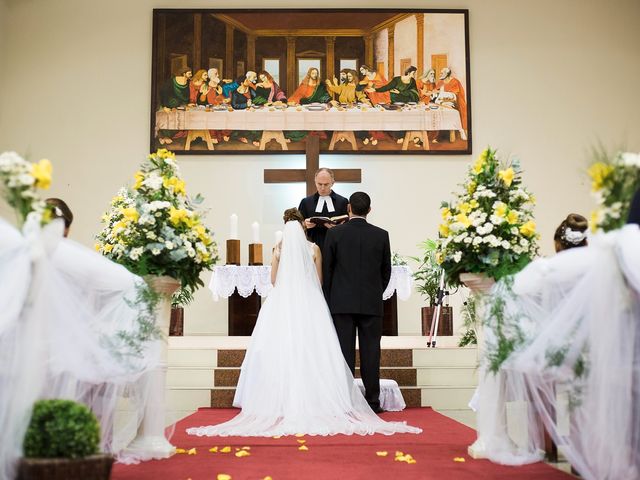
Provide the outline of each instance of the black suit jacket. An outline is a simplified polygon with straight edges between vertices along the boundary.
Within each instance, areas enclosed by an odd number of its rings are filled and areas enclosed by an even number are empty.
[[[322,212],[315,212],[316,206],[318,202],[319,196],[318,192],[301,200],[298,210],[300,211],[305,219],[315,216],[323,216],[332,217],[347,214],[348,199],[332,191],[330,195],[332,199],[335,210],[334,212],[329,212],[325,203]],[[310,240],[319,246],[322,252],[326,234],[328,230],[325,226],[317,226],[308,230],[307,234]]]
[[[323,290],[332,314],[358,314],[383,316],[383,304],[382,295],[389,282],[391,274],[391,258],[389,236],[387,231],[370,224],[365,219],[355,218],[344,224],[328,230],[323,251]]]

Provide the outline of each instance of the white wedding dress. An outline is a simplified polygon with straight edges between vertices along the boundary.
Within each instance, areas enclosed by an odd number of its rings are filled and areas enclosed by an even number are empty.
[[[421,433],[420,429],[409,426],[402,422],[385,422],[374,413],[355,384],[354,379],[343,357],[328,307],[324,298],[313,259],[313,250],[298,222],[289,221],[284,228],[279,267],[274,287],[261,309],[243,364],[234,402],[242,410],[235,418],[222,424],[188,429],[188,434],[200,436],[267,436],[290,435],[300,433],[312,435],[365,434]]]

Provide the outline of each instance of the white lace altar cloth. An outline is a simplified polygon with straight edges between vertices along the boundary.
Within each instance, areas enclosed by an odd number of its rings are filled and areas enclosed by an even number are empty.
[[[400,389],[396,381],[389,379],[380,379],[380,394],[379,399],[381,408],[386,411],[401,411],[405,409],[406,405]],[[364,395],[365,389],[361,378],[355,378],[355,383]]]
[[[214,267],[212,276],[209,285],[214,301],[231,296],[236,289],[242,297],[247,298],[255,291],[262,297],[266,297],[273,287],[270,280],[271,266],[247,266],[225,265]],[[412,270],[406,266],[393,266],[390,281],[383,294],[383,299],[386,300],[392,297],[395,292],[399,299],[404,301],[410,297],[413,286]]]

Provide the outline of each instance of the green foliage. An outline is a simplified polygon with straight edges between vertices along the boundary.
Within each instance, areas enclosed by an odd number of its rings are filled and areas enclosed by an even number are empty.
[[[470,296],[463,304],[462,312],[463,318],[463,324],[465,331],[461,338],[460,338],[458,346],[463,347],[470,345],[477,345],[476,316],[476,300],[475,296]]]
[[[193,302],[194,298],[194,293],[193,289],[187,288],[181,288],[175,292],[172,297],[172,308],[178,308],[186,306]]]
[[[136,299],[125,299],[125,302],[133,309],[139,312],[136,321],[137,329],[130,331],[121,330],[113,337],[108,337],[103,339],[114,357],[121,362],[127,364],[134,359],[143,357],[145,345],[150,341],[161,337],[162,333],[156,324],[156,311],[162,296],[144,281],[136,285]]]
[[[418,245],[423,251],[422,257],[409,257],[413,260],[419,263],[418,269],[414,272],[413,276],[417,290],[428,301],[430,306],[434,306],[437,299],[437,293],[442,269],[436,260],[436,252],[438,247],[438,243],[430,238]]]
[[[392,266],[407,266],[407,262],[403,256],[402,256],[397,252],[393,252],[392,255],[391,262]]]
[[[24,441],[24,456],[30,458],[79,458],[99,453],[100,429],[96,416],[84,405],[68,400],[51,399],[35,402],[31,419]]]

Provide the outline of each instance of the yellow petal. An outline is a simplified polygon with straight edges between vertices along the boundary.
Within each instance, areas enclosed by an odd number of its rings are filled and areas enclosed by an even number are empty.
[[[279,436],[274,436],[271,438],[277,439],[281,438],[280,434]]]
[[[192,448],[188,450],[187,454],[190,455],[196,455],[197,453],[197,452],[196,448]]]
[[[417,461],[411,458],[412,459],[409,459],[405,462],[409,464],[413,464],[417,463]]]
[[[222,453],[227,453],[231,452],[231,448],[230,446],[226,446],[224,447],[219,451]]]
[[[250,452],[249,452],[245,450],[241,450],[237,452],[236,451],[235,456],[240,458],[243,457],[249,456],[251,455]]]
[[[241,448],[243,449],[241,450],[251,450],[251,447],[247,446],[245,446]]]
[[[306,443],[306,440],[297,440],[298,443],[302,444]]]
[[[455,462],[459,462],[464,463],[466,461],[464,457],[456,457],[452,460]]]
[[[216,446],[217,447],[213,447],[209,449],[209,452],[213,453],[217,453],[218,451],[218,447]]]
[[[308,451],[308,447],[305,445],[301,445],[298,449],[298,450],[303,451]]]
[[[262,480],[273,480],[271,476],[267,476]]]
[[[377,451],[376,454],[377,456],[381,457],[385,457],[389,454],[388,453],[387,451]]]
[[[176,448],[175,453],[178,454],[182,454],[187,453],[187,450],[180,448]]]
[[[217,474],[217,480],[232,480],[232,479],[231,475],[225,474]]]
[[[396,457],[400,456],[404,456],[404,453],[400,451],[396,451],[395,454]]]
[[[298,433],[294,435],[296,436],[294,437],[304,437],[304,434],[300,433]]]

